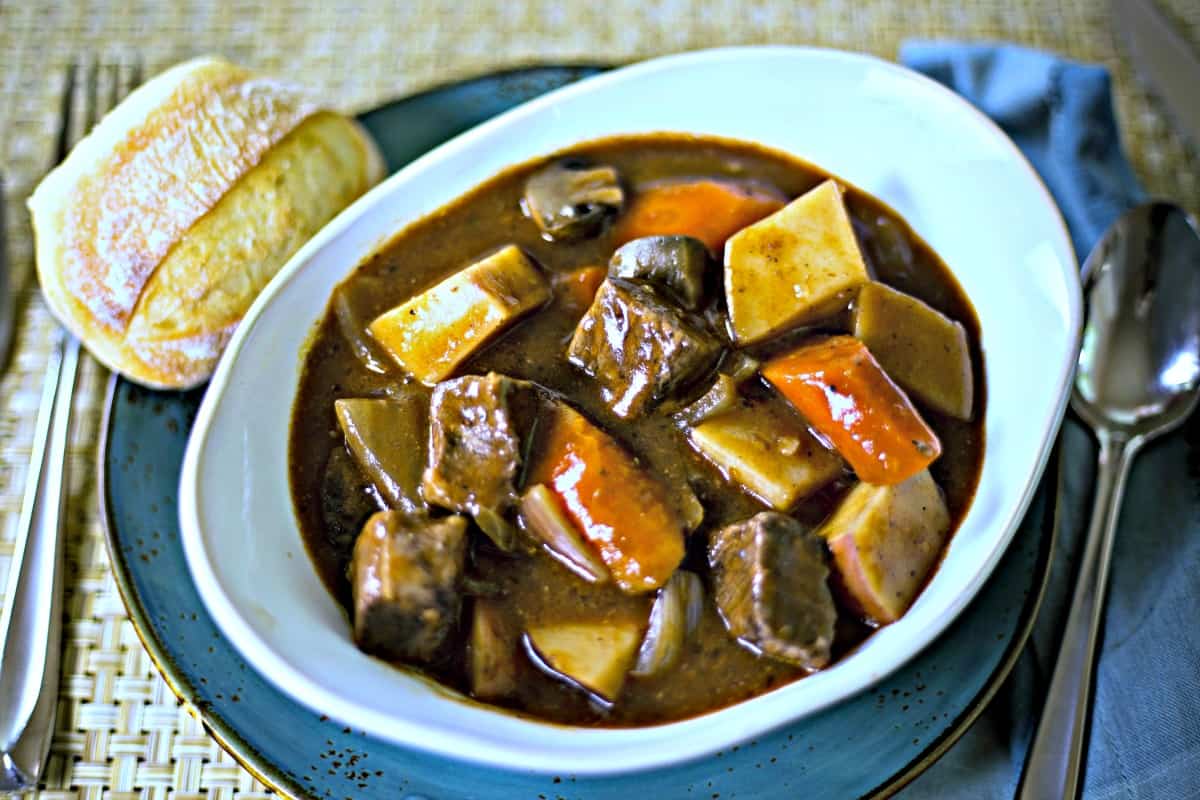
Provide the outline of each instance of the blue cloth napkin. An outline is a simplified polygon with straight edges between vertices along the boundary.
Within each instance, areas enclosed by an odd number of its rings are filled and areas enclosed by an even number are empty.
[[[1146,448],[1133,467],[1116,542],[1102,649],[1099,661],[1084,791],[1086,800],[1200,798],[1200,414],[1194,414],[1183,430]],[[1145,197],[1122,151],[1112,106],[1108,72],[1100,67],[1068,61],[1046,53],[1008,45],[912,42],[901,47],[902,62],[954,89],[996,121],[1018,145],[1048,185],[1066,219],[1081,263],[1112,220]],[[952,750],[901,794],[902,798],[1012,799],[1055,659],[1090,510],[1096,449],[1081,424],[1069,418],[1062,436],[1066,476],[1061,526],[1047,593],[1030,644],[988,710]]]

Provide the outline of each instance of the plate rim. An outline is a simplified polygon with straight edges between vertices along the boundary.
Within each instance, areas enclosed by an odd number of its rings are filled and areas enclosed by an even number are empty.
[[[142,606],[127,561],[118,544],[110,494],[109,452],[117,390],[123,382],[133,384],[116,373],[110,373],[106,387],[96,455],[97,494],[99,516],[114,582],[136,636],[169,690],[223,750],[259,781],[288,800],[319,800],[318,796],[289,778],[279,766],[265,758],[209,704],[194,703],[190,680],[165,649],[149,615]],[[1060,455],[1059,438],[1056,434],[1047,466],[1053,465],[1056,473],[1053,499],[1042,522],[1051,529],[1042,536],[1035,568],[1039,576],[1021,607],[1017,627],[997,665],[979,690],[947,728],[911,761],[867,793],[860,796],[860,800],[882,800],[893,796],[930,768],[962,738],[988,706],[1015,667],[1030,638],[1046,593],[1061,520],[1065,474]],[[476,79],[469,78],[444,85],[445,88]],[[399,743],[385,742],[390,747],[405,748]],[[674,769],[673,764],[661,769]]]
[[[301,786],[287,777],[280,768],[264,759],[234,728],[202,704],[194,702],[194,688],[185,673],[168,653],[152,623],[152,618],[143,607],[128,564],[118,543],[116,533],[117,528],[110,499],[109,452],[117,391],[122,382],[132,383],[118,373],[110,371],[106,386],[97,445],[95,470],[97,485],[98,513],[113,580],[138,640],[168,688],[188,713],[201,724],[207,734],[240,765],[266,786],[290,800],[318,800],[317,796],[306,794]]]

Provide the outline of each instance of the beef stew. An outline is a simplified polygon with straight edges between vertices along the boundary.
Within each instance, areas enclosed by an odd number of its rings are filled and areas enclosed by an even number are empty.
[[[484,702],[542,719],[578,725],[631,726],[679,720],[748,699],[833,664],[914,603],[970,504],[982,462],[985,385],[977,319],[950,271],[890,208],[798,159],[743,142],[657,133],[600,140],[511,169],[399,233],[341,283],[310,343],[293,412],[289,452],[292,492],[302,533],[319,575],[346,610],[361,648]]]

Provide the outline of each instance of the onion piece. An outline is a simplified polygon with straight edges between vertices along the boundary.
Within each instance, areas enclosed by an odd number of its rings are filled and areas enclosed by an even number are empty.
[[[564,514],[558,499],[550,489],[543,484],[536,484],[526,491],[520,500],[519,512],[524,528],[541,543],[549,554],[577,575],[590,583],[606,583],[610,577],[609,572],[575,526]]]
[[[753,377],[758,373],[761,365],[758,360],[740,351],[734,351],[721,366],[720,372],[732,378],[735,382],[740,383]]]
[[[343,284],[334,291],[333,306],[339,330],[356,356],[368,370],[380,374],[386,374],[388,370],[388,361],[379,351],[378,347],[368,338],[367,327],[355,309],[346,289]]]
[[[717,416],[734,408],[739,399],[739,386],[756,375],[760,366],[758,361],[744,353],[734,352],[722,364],[714,382],[706,392],[690,404],[679,411],[678,418],[687,423],[694,426],[710,418]]]
[[[640,646],[631,674],[638,677],[650,677],[661,673],[670,668],[677,661],[682,650],[685,636],[693,630],[698,623],[703,601],[703,590],[698,576],[685,570],[678,570],[663,588],[659,590],[650,612],[648,628]]]
[[[698,628],[703,611],[705,597],[703,583],[700,577],[696,573],[684,570],[679,570],[674,577],[678,579],[684,594],[683,604],[685,609],[686,633],[690,635]]]
[[[732,378],[723,374],[718,374],[712,386],[701,396],[692,403],[679,411],[678,418],[690,425],[696,425],[710,418],[730,410],[735,406],[738,398],[738,383]]]
[[[512,552],[517,546],[520,538],[515,527],[496,510],[489,507],[480,507],[473,517],[476,524],[500,549],[506,552]]]

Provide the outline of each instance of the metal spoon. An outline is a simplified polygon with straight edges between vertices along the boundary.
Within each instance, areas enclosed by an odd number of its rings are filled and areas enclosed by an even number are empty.
[[[1136,454],[1145,443],[1180,426],[1197,405],[1200,385],[1200,234],[1183,209],[1167,203],[1149,203],[1127,212],[1106,233],[1085,262],[1088,309],[1071,403],[1073,409],[1094,431],[1100,446],[1096,492],[1076,588],[1047,696],[1018,791],[1020,800],[1077,797],[1091,700],[1094,659],[1117,520],[1128,471]]]

